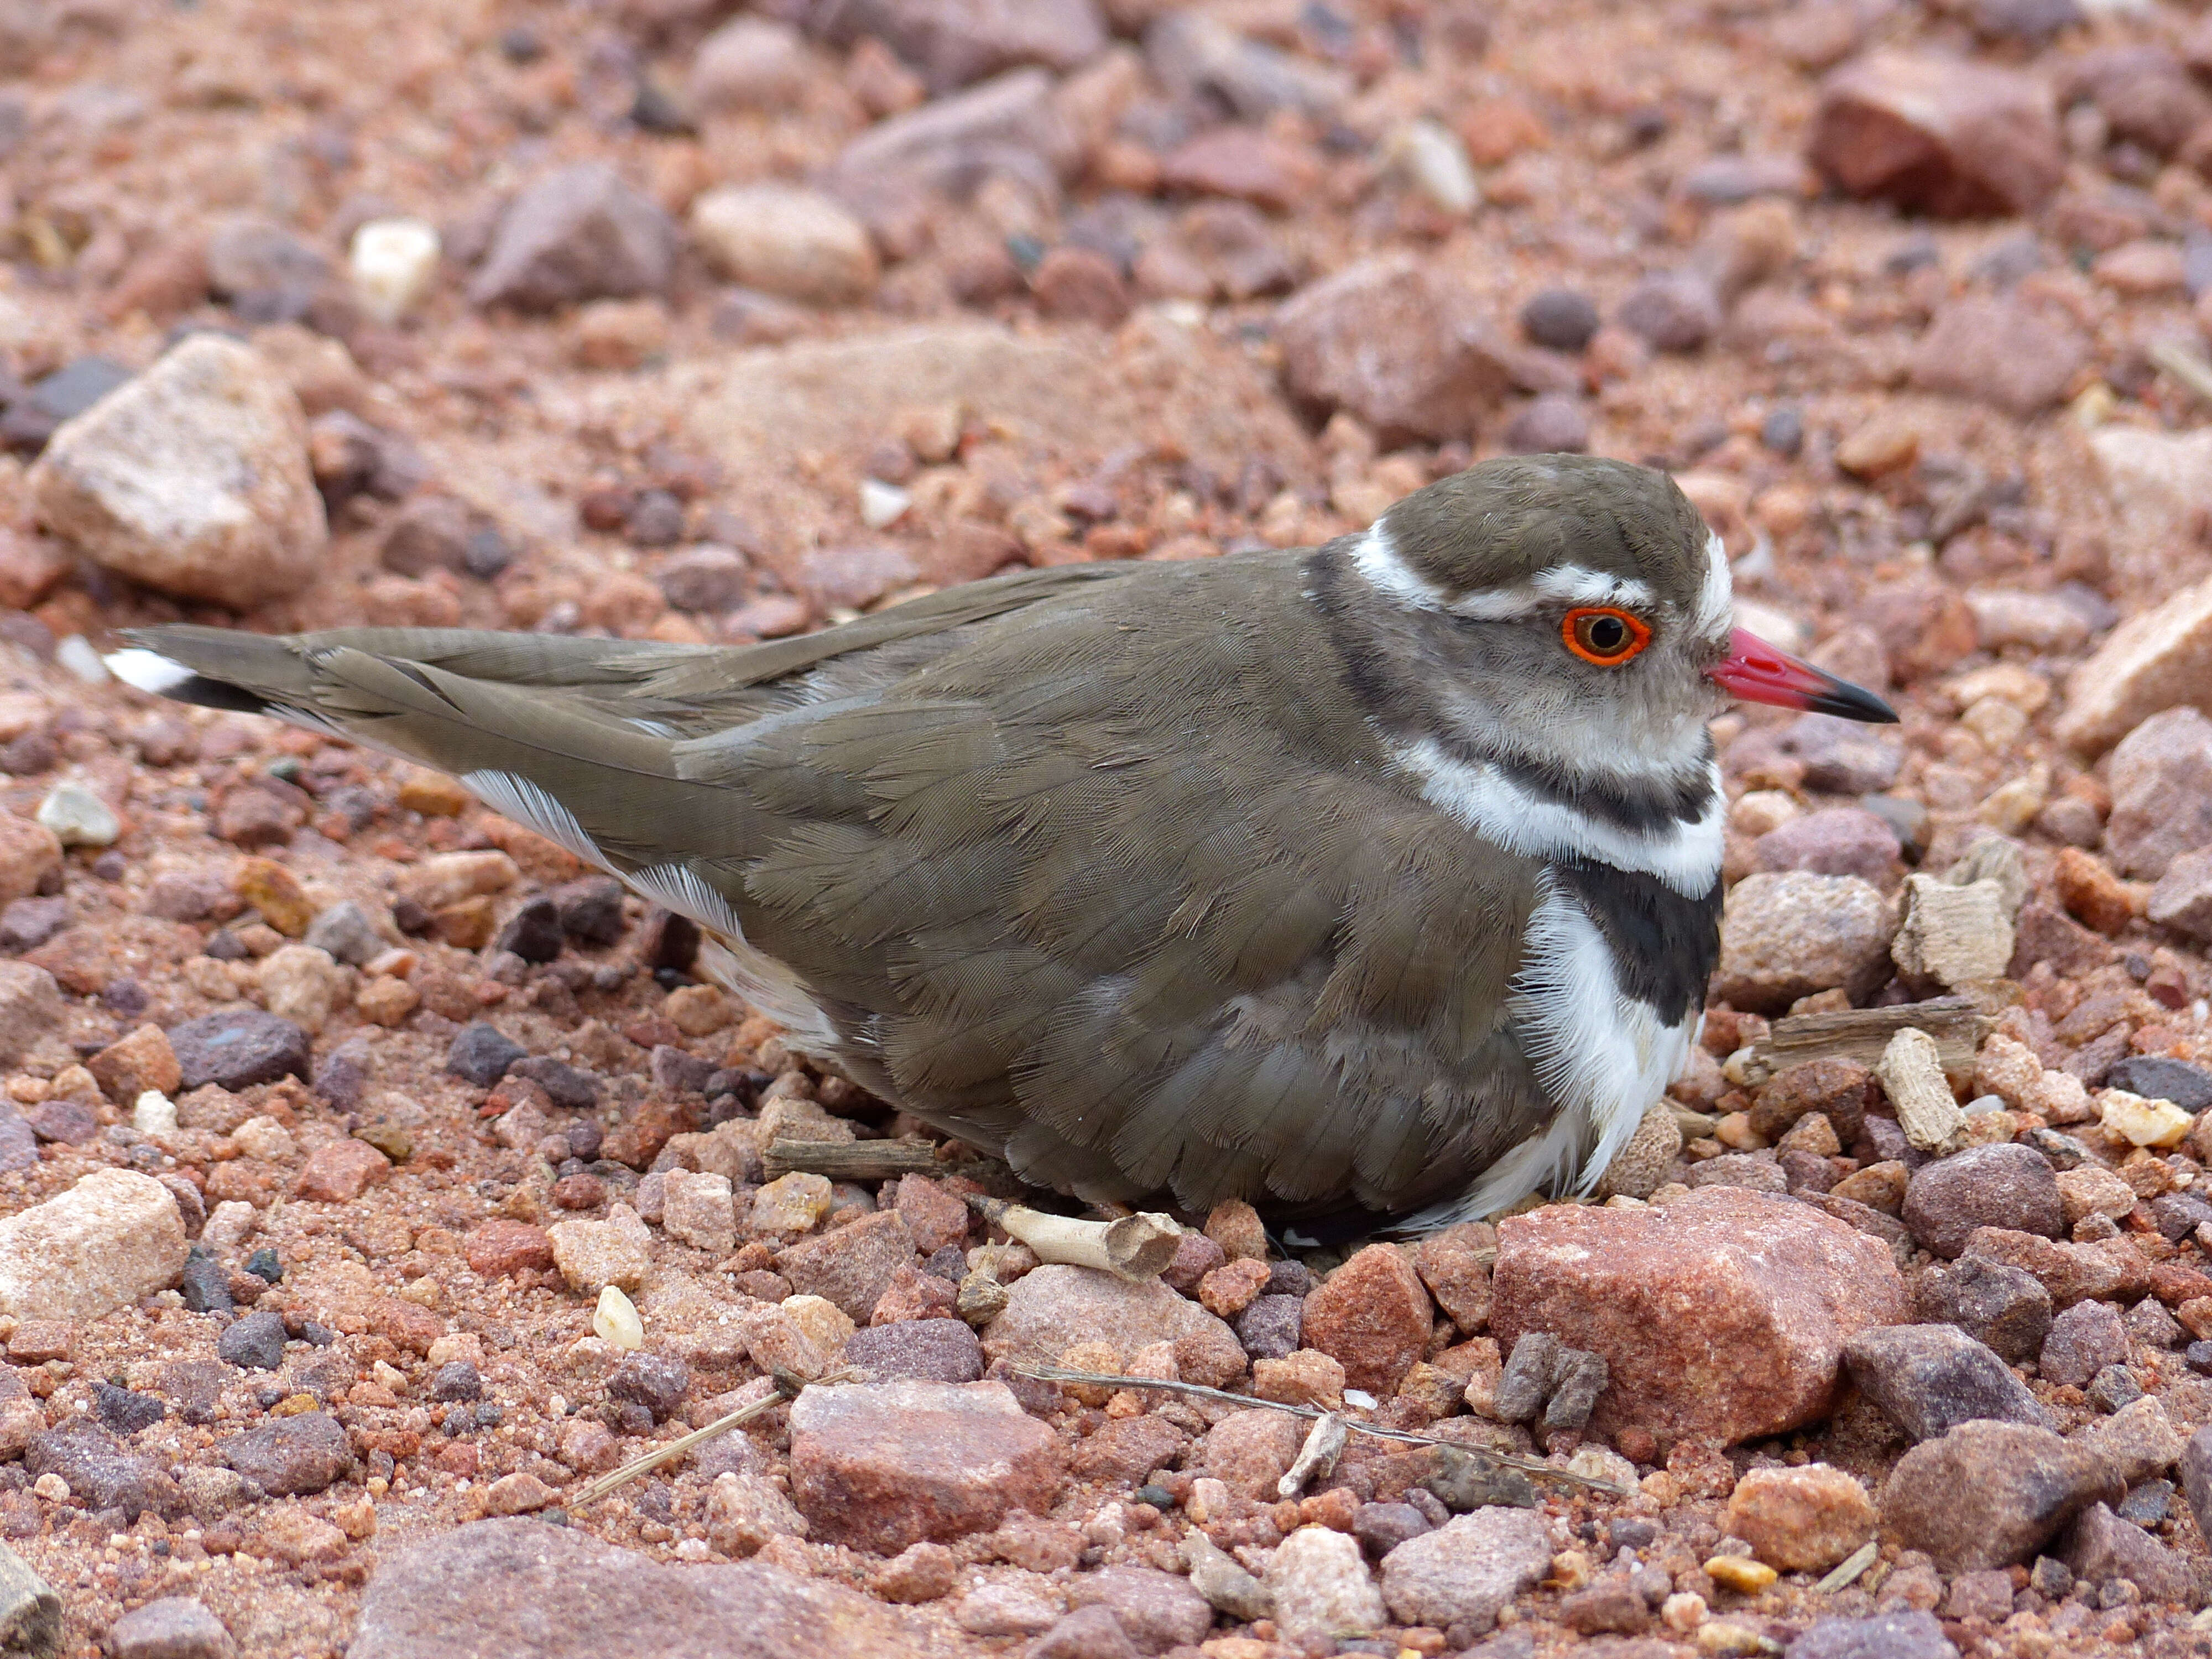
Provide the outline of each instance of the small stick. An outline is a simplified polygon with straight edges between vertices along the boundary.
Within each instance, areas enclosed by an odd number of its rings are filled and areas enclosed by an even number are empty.
[[[2163,340],[2151,343],[2145,351],[2150,360],[2202,398],[2212,402],[2212,366],[2175,341]]]
[[[1009,1364],[1009,1370],[1043,1381],[1085,1382],[1111,1388],[1166,1391],[1249,1408],[1273,1410],[1310,1419],[1328,1415],[1317,1408],[1261,1400],[1198,1384],[1075,1370],[1052,1365]],[[1538,1477],[1621,1497],[1632,1495],[1629,1489],[1601,1478],[1583,1475],[1534,1460],[1412,1431],[1391,1429],[1344,1417],[1341,1420],[1348,1431],[1408,1443],[1448,1447]]]
[[[795,1172],[815,1173],[833,1180],[861,1181],[893,1179],[906,1174],[943,1173],[950,1165],[938,1158],[934,1143],[919,1139],[880,1140],[852,1142],[812,1141],[778,1137],[763,1152],[763,1169],[769,1180]]]
[[[1139,1212],[1109,1222],[1054,1215],[981,1194],[968,1194],[966,1201],[986,1219],[1032,1249],[1042,1262],[1100,1268],[1132,1282],[1155,1278],[1173,1261],[1184,1230],[1168,1215]]]
[[[1316,1419],[1295,1461],[1278,1482],[1279,1498],[1296,1498],[1310,1480],[1325,1478],[1334,1466],[1349,1435],[1345,1419],[1333,1413],[1325,1413]]]
[[[571,1511],[599,1499],[634,1480],[793,1398],[809,1383],[787,1372],[778,1372],[773,1376],[776,1391],[648,1453],[593,1482],[564,1506]],[[853,1376],[851,1370],[842,1370],[817,1381],[827,1383]]]
[[[1832,1595],[1852,1583],[1873,1565],[1879,1556],[1879,1545],[1870,1540],[1841,1563],[1815,1586],[1815,1594]]]

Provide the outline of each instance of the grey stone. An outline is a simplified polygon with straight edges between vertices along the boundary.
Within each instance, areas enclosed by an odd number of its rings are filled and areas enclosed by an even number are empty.
[[[592,1073],[548,1056],[528,1056],[513,1061],[507,1069],[510,1074],[527,1079],[544,1088],[553,1105],[574,1110],[586,1109],[598,1103],[599,1082]]]
[[[1382,1594],[1392,1614],[1403,1625],[1428,1625],[1441,1629],[1462,1623],[1479,1632],[1488,1630],[1502,1607],[1546,1576],[1553,1553],[1548,1526],[1540,1515],[1523,1509],[1486,1507],[1456,1517],[1441,1528],[1401,1543],[1384,1559],[1382,1568]]]
[[[2183,1110],[2196,1113],[2212,1106],[2212,1073],[2185,1062],[2154,1056],[2131,1056],[2113,1065],[2106,1073],[2106,1085],[2150,1098],[2167,1100]]]
[[[152,1425],[167,1415],[167,1407],[158,1398],[96,1379],[93,1385],[94,1411],[102,1424],[118,1436],[126,1437]]]
[[[957,1319],[925,1319],[898,1322],[858,1329],[844,1346],[845,1362],[866,1369],[880,1380],[901,1377],[951,1383],[974,1382],[983,1376],[983,1355],[979,1340],[964,1322]]]
[[[2106,1366],[2126,1364],[2132,1348],[2118,1310],[2107,1303],[2086,1299],[2057,1315],[2040,1352],[2039,1368],[2044,1380],[2057,1386],[2085,1387]]]
[[[276,1420],[217,1443],[214,1449],[220,1461],[273,1496],[309,1495],[324,1490],[352,1471],[354,1459],[347,1433],[337,1419],[318,1411]]]
[[[88,1417],[76,1417],[34,1436],[22,1459],[25,1470],[35,1479],[48,1473],[58,1474],[88,1510],[121,1509],[133,1522],[146,1510],[167,1516],[175,1512],[181,1501],[176,1482],[149,1458],[129,1453],[109,1431]]]
[[[226,1626],[203,1602],[190,1597],[165,1595],[126,1613],[110,1628],[106,1639],[110,1659],[235,1659],[237,1649]]]
[[[1717,330],[1723,316],[1719,297],[1709,278],[1696,271],[1682,270],[1655,274],[1642,280],[1623,301],[1616,316],[1620,324],[1662,352],[1692,352],[1702,347]]]
[[[453,1039],[446,1062],[446,1071],[476,1086],[488,1088],[497,1083],[514,1063],[526,1058],[528,1052],[488,1023],[478,1021],[464,1027]]]
[[[2087,1508],[2075,1522],[2059,1554],[2078,1581],[2100,1583],[2124,1578],[2135,1583],[2148,1601],[2198,1603],[2204,1598],[2196,1574],[2185,1559],[2138,1526],[2120,1517],[2101,1501]]]
[[[2050,1419],[2027,1389],[1993,1351],[1953,1325],[1932,1324],[1878,1328],[1862,1332],[1844,1345],[1844,1359],[1854,1383],[1909,1436],[1920,1442],[1938,1438],[1966,1421],[1994,1420],[2051,1427]]]
[[[2064,1216],[2054,1170],[2040,1154],[2028,1146],[2008,1144],[1975,1147],[1924,1165],[1911,1176],[1901,1216],[1917,1243],[1946,1260],[1959,1257],[1976,1227],[1994,1226],[2056,1239],[2064,1230]]]
[[[672,1566],[604,1543],[576,1529],[514,1517],[468,1524],[386,1554],[364,1592],[347,1659],[476,1659],[489,1654],[529,1654],[532,1659],[596,1659],[617,1651],[627,1659],[820,1659],[834,1654],[900,1655],[935,1651],[936,1644],[918,1620],[824,1579],[800,1577],[762,1563]]]
[[[1034,1640],[1024,1651],[1024,1659],[1138,1659],[1139,1652],[1109,1608],[1090,1604],[1068,1613]]]
[[[295,1024],[265,1012],[247,1008],[212,1013],[170,1028],[167,1034],[182,1073],[180,1086],[186,1092],[211,1083],[234,1092],[290,1074],[305,1081],[310,1077],[311,1053],[308,1035]]]
[[[1863,1618],[1826,1618],[1817,1621],[1788,1645],[1784,1659],[1959,1659],[1959,1651],[1932,1613],[1914,1609],[1898,1609]]]
[[[548,311],[593,298],[624,297],[659,292],[668,284],[678,243],[676,227],[662,208],[629,187],[610,166],[595,161],[562,168],[526,187],[506,210],[488,257],[470,286],[471,298],[479,305],[507,305],[527,311]]]
[[[370,919],[357,903],[348,900],[318,914],[303,937],[303,943],[325,951],[336,960],[357,966],[363,965],[382,952],[386,946]]]
[[[1179,1646],[1194,1646],[1205,1640],[1212,1621],[1212,1610],[1206,1600],[1183,1576],[1146,1566],[1119,1565],[1076,1575],[1068,1584],[1070,1600],[1077,1607],[1095,1605],[1109,1609],[1139,1653],[1158,1654]]]
[[[282,1316],[271,1311],[256,1311],[235,1321],[223,1331],[217,1342],[217,1357],[226,1363],[244,1369],[274,1370],[282,1366],[287,1334]]]
[[[23,1559],[4,1545],[0,1545],[0,1646],[11,1655],[21,1654],[27,1659],[52,1659],[62,1650],[64,1635],[62,1603],[57,1593]]]
[[[1986,1346],[2007,1364],[2016,1364],[2039,1356],[2053,1318],[2051,1296],[2039,1281],[2021,1268],[1967,1255],[1948,1267],[1933,1267],[1921,1277],[1917,1290],[1917,1315],[1923,1322],[1953,1324]]]
[[[1877,1504],[1884,1542],[1924,1552],[1947,1573],[2026,1563],[2081,1511],[2099,1502],[2118,1501],[2125,1487],[2094,1448],[2068,1443],[2051,1430],[2019,1423],[1976,1420],[1963,1423],[1946,1435],[1915,1446],[1899,1460],[1883,1485]]]
[[[1524,306],[1519,317],[1523,332],[1532,343],[1554,350],[1581,351],[1597,331],[1601,321],[1595,304],[1585,295],[1571,289],[1548,289],[1537,293]]]
[[[1253,1359],[1285,1358],[1300,1346],[1304,1296],[1267,1294],[1255,1297],[1233,1321],[1233,1329],[1247,1353]]]

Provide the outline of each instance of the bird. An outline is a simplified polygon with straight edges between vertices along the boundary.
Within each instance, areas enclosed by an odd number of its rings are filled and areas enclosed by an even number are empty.
[[[1710,722],[1734,698],[1875,722],[1897,719],[1880,698],[1737,630],[1724,545],[1665,472],[1600,458],[1550,454],[1487,459],[1404,496],[1365,528],[1314,547],[1020,570],[931,593],[805,636],[732,647],[453,629],[349,629],[283,637],[184,624],[133,629],[109,661],[120,679],[183,702],[275,717],[451,774],[478,799],[702,929],[702,969],[785,1029],[787,1045],[1043,1187],[1093,1205],[1165,1204],[1189,1216],[1242,1199],[1273,1223],[1361,1221],[1411,1235],[1504,1212],[1534,1194],[1588,1194],[1689,1056],[1718,948],[1725,800]]]

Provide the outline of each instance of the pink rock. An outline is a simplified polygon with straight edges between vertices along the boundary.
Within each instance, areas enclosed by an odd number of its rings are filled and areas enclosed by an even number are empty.
[[[2021,419],[2030,418],[2062,401],[2088,356],[2089,343],[2081,331],[2055,310],[2031,306],[2008,297],[1964,296],[1947,303],[1936,312],[1916,349],[1911,369],[1913,384],[1921,389],[1977,400]]]
[[[2106,826],[2107,848],[2122,873],[2137,878],[2159,878],[2177,856],[2212,844],[2212,720],[2194,708],[2179,706],[2152,715],[2137,725],[2115,748],[2108,765],[2113,805]]]
[[[1395,1394],[1401,1378],[1425,1351],[1432,1331],[1433,1314],[1429,1295],[1407,1253],[1391,1244],[1375,1244],[1360,1250],[1305,1298],[1303,1318],[1304,1346],[1330,1355],[1344,1366],[1347,1385],[1386,1398]]]
[[[1743,1189],[1717,1186],[1649,1210],[1554,1206],[1500,1223],[1490,1329],[1507,1352],[1524,1331],[1542,1330],[1607,1359],[1612,1382],[1599,1397],[1590,1427],[1601,1436],[1634,1426],[1666,1439],[1692,1437],[1730,1443],[1815,1421],[1831,1409],[1844,1343],[1859,1330],[1910,1318],[1909,1296],[1888,1249],[1878,1240],[1800,1203]]]
[[[1063,1450],[1050,1428],[1024,1413],[1012,1392],[998,1382],[963,1384],[896,1381],[805,1389],[791,1407],[793,1498],[818,1538],[890,1556],[923,1540],[945,1540],[999,1527],[1010,1510],[1049,1510],[1063,1480]]]
[[[1880,197],[1948,218],[2011,215],[2033,210],[2054,192],[2063,173],[2063,159],[2051,93],[2039,82],[2015,71],[1951,59],[1880,51],[1846,64],[1827,78],[1809,144],[1810,160],[1821,173],[1853,196]]]

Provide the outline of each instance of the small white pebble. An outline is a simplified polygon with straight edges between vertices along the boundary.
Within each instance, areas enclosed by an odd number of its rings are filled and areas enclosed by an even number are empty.
[[[863,477],[859,488],[859,511],[863,522],[871,529],[881,530],[889,527],[906,514],[912,503],[912,494],[904,489],[873,477]]]
[[[132,1112],[132,1127],[141,1134],[151,1136],[173,1133],[178,1127],[177,1109],[173,1103],[160,1091],[149,1090],[142,1092],[135,1101]]]
[[[1462,139],[1432,118],[1415,118],[1392,136],[1385,146],[1385,158],[1437,207],[1454,214],[1469,213],[1480,201],[1480,187]]]
[[[107,847],[119,837],[121,825],[114,811],[99,794],[79,780],[65,779],[51,788],[37,809],[36,820],[52,831],[64,846]]]
[[[593,1316],[592,1328],[597,1335],[617,1350],[633,1351],[642,1346],[644,1334],[641,1319],[629,1297],[618,1287],[610,1284],[602,1289]]]
[[[62,1476],[51,1471],[40,1476],[33,1484],[33,1490],[38,1496],[55,1503],[65,1502],[70,1497],[70,1489]]]
[[[410,312],[427,296],[435,279],[441,254],[440,235],[434,227],[419,219],[398,218],[368,222],[356,230],[349,252],[349,271],[355,292],[366,309],[385,324],[394,323]]]
[[[82,635],[70,635],[59,641],[56,648],[55,659],[58,665],[86,684],[97,685],[108,683],[112,677],[101,655]]]
[[[696,1538],[684,1538],[676,1544],[673,1553],[678,1559],[689,1561],[708,1560],[713,1552],[706,1540]]]
[[[1375,1396],[1363,1390],[1352,1389],[1346,1389],[1343,1397],[1347,1405],[1362,1409],[1374,1409],[1379,1403]]]

